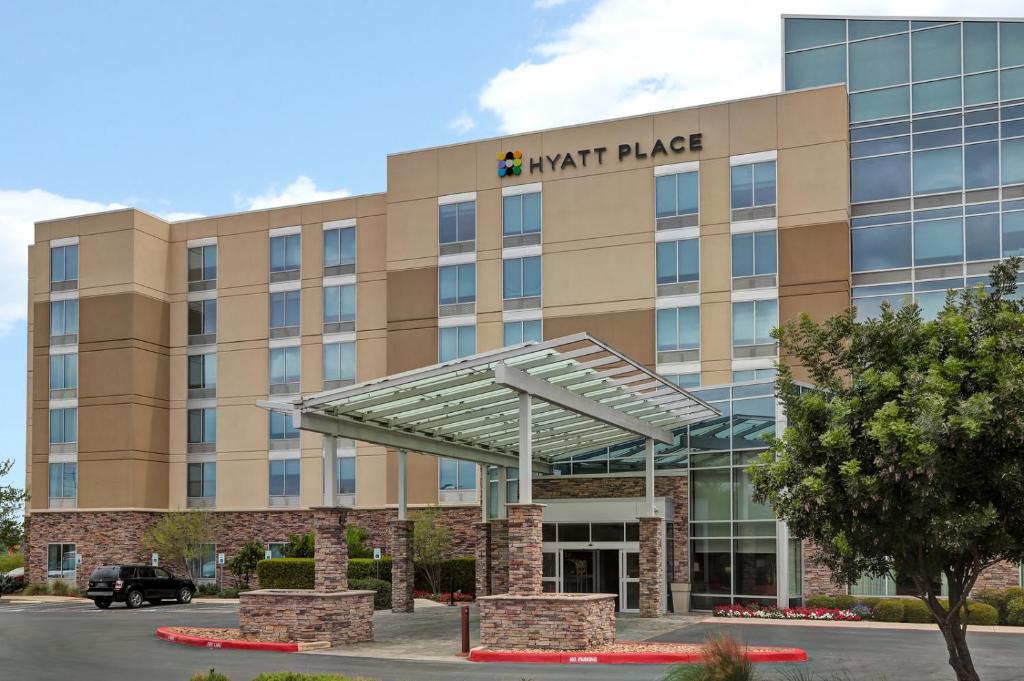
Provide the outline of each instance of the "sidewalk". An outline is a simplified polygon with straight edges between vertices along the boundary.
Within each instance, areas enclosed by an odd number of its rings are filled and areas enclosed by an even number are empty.
[[[936,624],[878,622],[874,621],[831,621],[797,620],[716,617],[710,616],[699,621],[704,624],[737,624],[814,627],[822,629],[845,628],[933,631],[938,631]],[[996,625],[969,625],[968,633],[991,633],[1024,635],[1024,627]]]

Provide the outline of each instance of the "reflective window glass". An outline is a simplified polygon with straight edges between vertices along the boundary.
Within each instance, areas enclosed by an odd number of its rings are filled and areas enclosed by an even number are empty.
[[[476,352],[475,325],[467,325],[456,327],[444,327],[439,330],[439,360],[443,362],[452,360],[471,355]]]
[[[1024,138],[1016,138],[1018,139],[1005,140],[1001,142],[1001,180],[1003,184],[1014,184],[1024,182]]]
[[[727,521],[731,519],[731,473],[728,468],[718,469],[692,470],[691,475],[692,494],[691,499],[691,519],[695,521],[711,521],[720,520]]]
[[[793,50],[835,43],[844,42],[846,35],[846,21],[841,19],[830,19],[790,18],[785,20],[785,50]]]
[[[915,113],[940,110],[961,106],[961,78],[956,78],[942,80],[912,85],[912,108]]]
[[[910,110],[910,97],[909,86],[897,87],[850,95],[850,119],[853,123],[899,116],[908,114]]]
[[[999,172],[998,143],[993,141],[988,143],[965,145],[964,150],[964,176],[966,189],[993,187],[999,184]]]
[[[902,152],[910,150],[910,136],[900,136],[888,138],[861,142],[851,143],[851,158],[857,158]]]
[[[327,381],[350,380],[355,380],[355,343],[349,342],[339,342],[337,343],[327,343],[323,345],[323,380]]]
[[[963,85],[964,89],[964,104],[968,106],[978,104],[989,102],[995,102],[998,98],[998,84],[996,72],[989,72],[975,75],[965,76]]]
[[[787,90],[792,90],[846,82],[846,54],[847,50],[845,45],[833,46],[788,54],[785,58],[785,81]]]
[[[898,154],[894,155],[855,160],[851,161],[851,201],[855,203],[908,196],[910,192],[911,177],[910,172],[910,154]]]
[[[1024,22],[1001,22],[999,43],[1000,51],[1000,66],[1004,68],[1010,66],[1014,66],[1024,64]],[[1004,92],[1003,99],[1007,98]]]
[[[279,272],[299,270],[301,262],[301,234],[292,234],[270,237],[270,272]]]
[[[851,91],[862,90],[906,83],[909,79],[908,35],[903,34],[853,43],[849,44],[849,87]]]
[[[968,261],[995,259],[999,257],[1000,249],[999,217],[996,213],[987,215],[973,216],[966,218],[965,234],[966,246],[966,257]]]
[[[852,19],[848,22],[849,40],[857,40],[895,33],[908,30],[908,22],[904,20],[854,20]]]
[[[699,281],[699,238],[657,243],[656,250],[656,275],[658,284]]]
[[[457,265],[443,266],[439,268],[439,301],[441,305],[474,302],[476,281],[475,263],[466,263]]]
[[[1020,98],[1024,97],[1024,68],[1017,68],[1015,69],[1000,71],[1000,96],[1003,101],[1007,100]]]
[[[930,30],[914,32],[911,37],[912,49],[912,76],[914,81],[926,80],[961,74],[960,45],[960,24],[954,24]]]
[[[914,235],[915,265],[920,266],[963,261],[963,219],[955,218],[918,223],[914,224]]]
[[[962,188],[963,176],[962,178],[961,148],[956,147],[914,153],[913,166],[913,177],[914,193],[919,194],[957,190]]]
[[[911,229],[909,224],[863,228],[851,230],[852,248],[852,262],[854,271],[866,271],[909,267],[911,263]]]
[[[356,494],[356,457],[352,456],[338,457],[338,494]]]
[[[324,230],[324,255],[323,260],[324,267],[329,267],[354,264],[356,255],[355,246],[355,226],[345,228]]]
[[[669,351],[700,348],[700,316],[699,307],[694,307],[658,309],[656,318],[657,334],[657,351]]]
[[[966,73],[991,69],[997,67],[997,45],[996,24],[992,22],[963,22],[963,68]]]
[[[1024,256],[1024,212],[1017,211],[1003,214],[1002,219],[1002,251],[1003,257],[1020,256]]]

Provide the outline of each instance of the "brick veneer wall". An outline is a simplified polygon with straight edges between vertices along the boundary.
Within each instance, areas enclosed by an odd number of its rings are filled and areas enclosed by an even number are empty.
[[[508,581],[509,593],[520,595],[533,595],[542,593],[542,530],[543,504],[509,504],[508,509]]]
[[[1021,586],[1021,569],[1019,565],[1012,563],[1003,561],[994,565],[982,572],[975,584],[975,590],[987,588],[1001,589],[1018,586]]]
[[[534,648],[560,650],[580,650],[613,642],[615,638],[615,596],[606,594],[545,594],[528,596],[520,595],[495,595],[478,598],[480,621],[480,645],[508,649]]]
[[[475,560],[475,596],[483,596],[491,594],[491,567],[490,552],[491,534],[490,529],[492,524],[485,522],[475,523],[475,537],[476,541]]]
[[[480,506],[438,506],[438,519],[448,527],[451,533],[451,545],[450,556],[474,556],[476,542],[473,525],[481,520]],[[398,519],[397,509],[351,509],[348,518],[348,523],[365,529],[368,533],[368,547],[381,547],[385,555],[392,555],[390,521]],[[411,508],[408,515],[410,520],[415,520],[417,509]]]
[[[395,520],[390,522],[392,534],[392,612],[414,612],[413,587],[415,577],[413,555],[413,538],[414,522],[410,520]]]
[[[314,560],[315,569],[314,582],[314,591],[321,592],[347,591],[348,587],[348,552],[346,522],[348,509],[324,507],[313,509],[313,519],[316,536]]]
[[[328,641],[335,645],[373,640],[373,591],[340,591],[329,593],[318,593],[296,590],[261,590],[241,593],[239,616],[242,639],[277,642],[298,641],[303,642]]]
[[[817,548],[810,540],[804,540],[802,547],[803,573],[803,597],[821,594],[834,595],[846,594],[848,590],[846,585],[833,583],[831,572],[828,568],[818,564],[816,560]]]
[[[491,544],[490,557],[490,588],[488,593],[493,594],[508,593],[509,565],[508,524],[507,519],[495,519],[490,522],[490,540]]]
[[[533,495],[536,500],[563,498],[606,498],[643,497],[645,493],[645,478],[635,477],[597,477],[591,478],[569,477],[553,477],[533,480]],[[655,495],[673,499],[674,513],[672,518],[673,578],[676,582],[689,582],[688,547],[688,477],[684,475],[655,476]]]
[[[644,617],[657,617],[662,614],[663,572],[662,568],[663,550],[663,519],[659,517],[644,517],[639,519],[640,541],[639,566],[639,605],[640,615]]]

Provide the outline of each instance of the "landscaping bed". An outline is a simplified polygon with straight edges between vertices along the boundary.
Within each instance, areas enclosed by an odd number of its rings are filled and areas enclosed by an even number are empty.
[[[569,664],[653,664],[698,663],[704,661],[706,649],[705,644],[689,643],[665,643],[621,641],[584,650],[560,651],[533,649],[519,649],[515,650],[479,647],[472,650],[469,656],[471,662]],[[798,648],[751,646],[744,648],[745,657],[752,662],[802,662],[808,659],[805,651]]]
[[[751,619],[819,620],[826,621],[858,621],[862,619],[861,615],[852,610],[832,608],[808,607],[776,608],[772,607],[756,606],[728,605],[730,606],[716,606],[712,612],[715,617]]]
[[[170,627],[161,627],[156,630],[157,637],[170,642],[200,647],[230,649],[273,651],[278,652],[298,652],[331,647],[327,642],[270,642],[243,640],[239,628]]]

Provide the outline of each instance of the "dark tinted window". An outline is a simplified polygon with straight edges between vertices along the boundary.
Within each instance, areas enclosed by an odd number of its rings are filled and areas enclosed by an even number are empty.
[[[130,579],[136,577],[136,568],[132,567],[121,567],[120,570],[120,579]]]
[[[155,577],[159,579],[170,579],[171,575],[165,570],[161,568],[157,567],[152,569]]]
[[[94,570],[88,579],[91,581],[107,581],[116,579],[118,574],[118,568],[111,566],[103,566]]]
[[[137,578],[154,578],[154,573],[153,568],[149,567],[139,567],[135,569]]]

